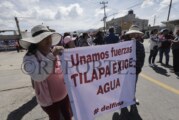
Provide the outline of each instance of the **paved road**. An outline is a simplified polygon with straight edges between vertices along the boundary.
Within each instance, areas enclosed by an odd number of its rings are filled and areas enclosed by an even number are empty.
[[[21,67],[22,57],[26,52],[17,53],[14,51],[12,52],[0,52],[0,110],[0,120],[21,120],[19,119],[26,120],[47,120],[47,116],[41,109],[37,104],[35,99],[33,90],[31,87],[30,78],[26,75],[21,72]],[[143,120],[179,120],[179,103],[178,105],[179,97],[179,80],[176,74],[170,73],[170,68],[165,68],[167,67],[157,64],[158,66],[154,68],[149,67],[147,61],[149,52],[148,48],[148,44],[147,39],[144,44],[146,49],[146,58],[144,67],[142,72],[140,75],[137,88],[137,97],[140,102],[139,108],[139,112]],[[96,118],[96,120],[112,120],[114,112],[113,113],[109,113],[103,116]],[[170,59],[170,64],[172,64],[172,55]],[[119,113],[121,111],[115,111]]]

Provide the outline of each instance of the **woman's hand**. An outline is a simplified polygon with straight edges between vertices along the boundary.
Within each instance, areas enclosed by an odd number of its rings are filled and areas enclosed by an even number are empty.
[[[54,46],[52,50],[52,52],[54,56],[59,55],[61,55],[64,49],[64,47],[62,46]]]

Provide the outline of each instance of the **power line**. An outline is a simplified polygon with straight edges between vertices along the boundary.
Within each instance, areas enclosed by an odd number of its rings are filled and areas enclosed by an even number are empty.
[[[140,3],[135,4],[127,8],[128,9],[130,9],[138,6],[142,4],[144,2],[140,2]]]
[[[136,7],[142,4],[144,2],[139,2],[141,3],[137,3],[125,9],[126,10],[128,10]],[[111,9],[119,11],[117,10],[119,9],[114,8]],[[121,12],[116,12],[116,14],[119,13]]]
[[[90,26],[88,27],[90,28],[95,27],[93,26],[97,26],[95,25],[101,21],[102,20],[98,21],[97,21]]]

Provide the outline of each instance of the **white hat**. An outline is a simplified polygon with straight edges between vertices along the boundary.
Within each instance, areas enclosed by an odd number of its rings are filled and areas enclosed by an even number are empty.
[[[68,42],[76,40],[76,37],[68,36],[67,35],[64,39],[64,43],[67,44]]]
[[[60,34],[55,32],[51,32],[46,26],[40,25],[38,25],[36,26],[31,29],[31,33],[32,37],[27,38],[23,38],[19,41],[21,46],[26,49],[28,49],[28,48],[32,43],[35,44],[39,43],[40,42],[47,37],[50,36],[52,37],[52,45],[55,45],[59,43],[61,39],[61,35]]]
[[[144,33],[140,31],[139,27],[136,25],[132,25],[129,30],[129,31],[126,32],[125,35],[132,34],[133,33],[144,34]]]
[[[165,28],[160,31],[162,33],[165,31],[169,31],[169,30]]]

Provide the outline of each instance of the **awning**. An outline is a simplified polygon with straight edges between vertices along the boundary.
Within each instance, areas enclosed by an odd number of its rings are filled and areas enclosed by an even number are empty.
[[[179,19],[175,20],[174,20],[162,22],[164,24],[168,24],[179,25]]]

